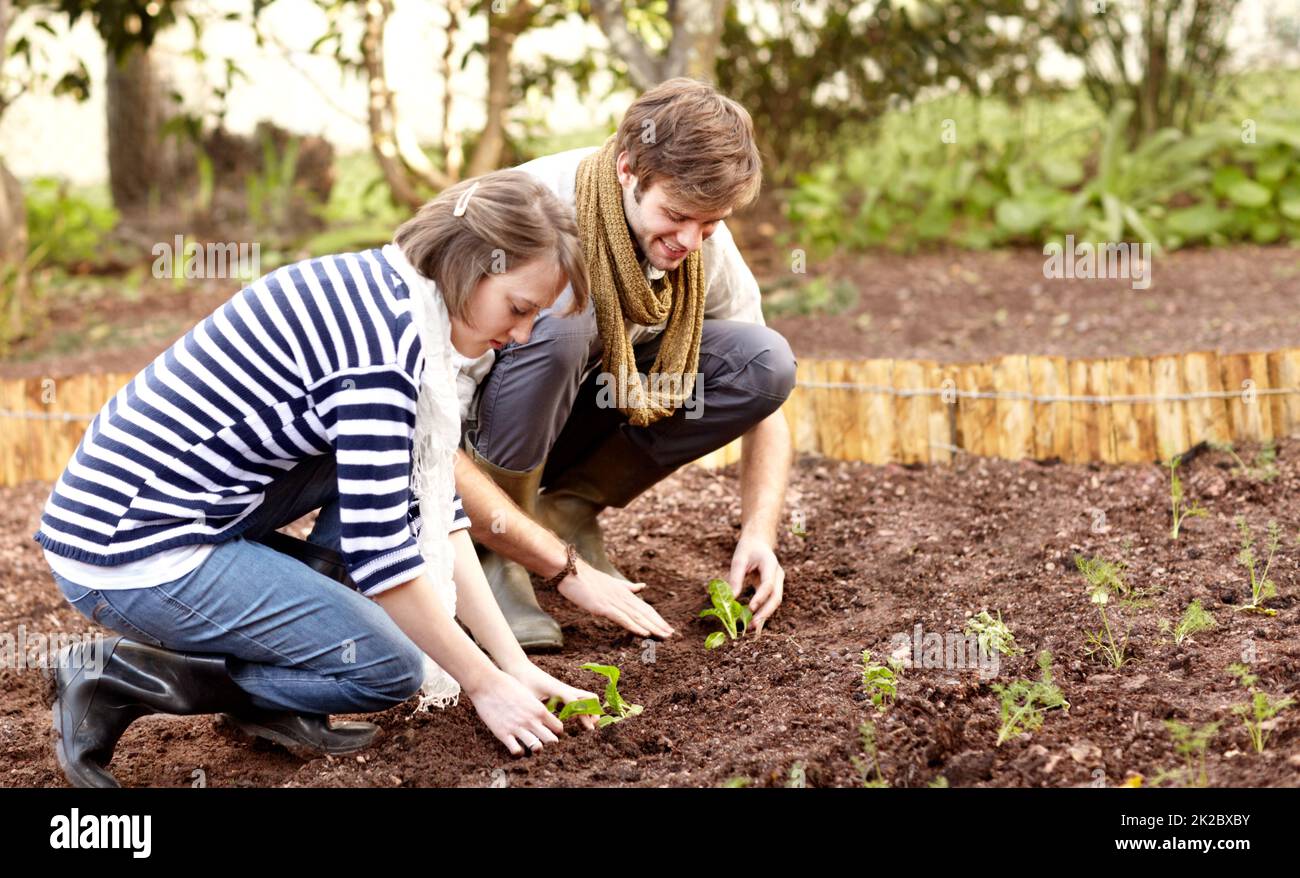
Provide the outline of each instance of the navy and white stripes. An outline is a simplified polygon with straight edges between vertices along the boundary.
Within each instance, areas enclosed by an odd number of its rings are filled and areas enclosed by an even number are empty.
[[[409,491],[416,406],[423,355],[407,301],[408,290],[378,249],[308,260],[284,267],[252,283],[186,334],[117,393],[96,415],[45,505],[35,540],[52,553],[99,565],[122,564],[183,544],[223,542],[238,536],[272,480],[307,456],[331,453],[337,455],[343,557],[361,593],[371,595],[412,578],[424,570],[413,532],[419,533],[418,507]],[[456,497],[458,527],[469,524]]]

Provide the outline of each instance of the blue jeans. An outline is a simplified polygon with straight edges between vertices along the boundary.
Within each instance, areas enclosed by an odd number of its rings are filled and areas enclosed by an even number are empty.
[[[267,486],[265,499],[238,537],[219,544],[196,570],[175,580],[149,588],[101,590],[86,588],[53,574],[65,598],[88,619],[138,641],[176,651],[226,655],[230,675],[260,708],[318,714],[372,712],[402,703],[418,691],[423,677],[423,654],[378,604],[297,560],[254,540],[316,509],[321,510],[308,541],[340,551],[340,528],[336,458],[328,454],[307,458]]]

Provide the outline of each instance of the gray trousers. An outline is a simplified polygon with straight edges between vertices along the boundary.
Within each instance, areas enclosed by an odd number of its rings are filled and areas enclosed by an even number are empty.
[[[617,408],[597,406],[602,349],[593,306],[580,316],[562,317],[545,310],[537,319],[527,344],[513,344],[498,353],[494,367],[480,385],[464,428],[465,443],[494,465],[513,471],[527,471],[546,461],[543,486],[617,428],[659,466],[677,468],[733,441],[780,407],[794,387],[796,361],[787,341],[773,329],[745,322],[706,319],[703,325],[697,384],[693,397],[673,414],[645,427],[633,427]],[[646,374],[653,364],[662,339],[661,335],[634,347],[638,370]]]

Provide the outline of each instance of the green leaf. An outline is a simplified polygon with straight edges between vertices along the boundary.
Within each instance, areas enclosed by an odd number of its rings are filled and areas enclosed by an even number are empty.
[[[604,712],[598,700],[594,698],[588,698],[566,703],[557,717],[562,721],[574,716],[586,715],[601,716]]]
[[[1038,229],[1042,224],[1045,218],[1044,212],[1039,205],[1027,201],[1007,199],[999,203],[995,209],[995,218],[999,226],[1013,234],[1028,234]]]
[[[705,643],[705,649],[714,649],[724,644],[727,638],[724,632],[715,632],[707,636]]]
[[[1271,199],[1271,192],[1265,187],[1254,181],[1246,179],[1235,182],[1227,189],[1226,196],[1236,204],[1246,207],[1255,208],[1262,207],[1268,204]]]
[[[1184,239],[1203,238],[1223,228],[1231,219],[1231,214],[1220,209],[1210,202],[1203,202],[1193,206],[1171,211],[1166,219],[1166,226]]]

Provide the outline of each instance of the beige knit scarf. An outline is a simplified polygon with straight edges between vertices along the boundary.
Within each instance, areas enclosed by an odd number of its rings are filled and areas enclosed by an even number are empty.
[[[662,287],[653,290],[638,262],[623,208],[623,192],[616,173],[617,148],[615,135],[610,137],[601,149],[580,162],[576,180],[576,204],[580,235],[589,276],[599,332],[603,343],[602,367],[612,378],[618,406],[633,425],[644,426],[668,416],[691,396],[697,371],[705,301],[705,289],[700,251],[691,252],[676,269],[667,272]],[[623,319],[647,327],[668,321],[648,380],[637,373],[634,351]]]

